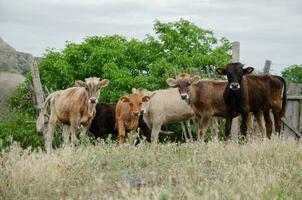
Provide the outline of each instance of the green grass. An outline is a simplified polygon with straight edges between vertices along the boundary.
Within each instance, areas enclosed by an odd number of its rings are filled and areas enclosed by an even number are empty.
[[[12,146],[10,150],[2,153],[0,164],[0,199],[131,199],[302,199],[302,144],[292,141],[281,141],[276,138],[271,141],[257,142],[242,145],[231,143],[210,143],[206,144],[190,143],[179,145],[169,143],[157,145],[142,144],[137,147],[122,145],[100,143],[95,146],[92,145],[62,148],[55,150],[48,154],[42,151],[34,152],[22,149],[16,145]],[[131,184],[132,177],[139,177],[143,183],[139,187],[135,182]]]

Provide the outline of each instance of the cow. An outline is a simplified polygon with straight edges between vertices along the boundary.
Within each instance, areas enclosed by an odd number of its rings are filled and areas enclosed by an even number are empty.
[[[115,116],[115,126],[118,132],[118,136],[119,144],[123,144],[125,142],[126,130],[130,130],[130,144],[133,145],[135,140],[135,135],[137,127],[138,127],[139,119],[141,112],[142,103],[147,101],[151,98],[147,95],[143,97],[137,94],[129,94],[119,98],[119,101],[117,102]]]
[[[174,88],[164,89],[153,91],[149,91],[145,89],[141,88],[136,89],[134,87],[132,91],[134,94],[138,94],[142,97],[148,95],[151,99],[147,102],[143,102],[142,108],[144,120],[147,124],[149,128],[152,128],[151,137],[152,143],[158,143],[158,136],[161,131],[162,125],[167,124],[179,122],[184,122],[194,117],[194,113],[190,107],[183,101],[181,99],[179,95],[178,90]]]
[[[244,68],[243,64],[239,62],[234,62],[226,65],[226,68],[217,68],[216,72],[222,75],[227,75],[228,82],[223,94],[224,101],[228,106],[228,118],[232,118],[235,113],[240,113],[242,117],[241,130],[244,137],[247,135],[247,116],[250,111],[257,116],[259,112],[263,112],[266,128],[266,135],[270,140],[272,132],[272,122],[270,116],[270,109],[272,109],[275,121],[275,129],[280,135],[281,127],[281,118],[285,115],[286,99],[286,83],[283,77],[271,75],[247,76],[255,69],[251,67]]]
[[[181,97],[181,99],[189,105],[192,109],[194,113],[198,120],[199,134],[202,142],[204,142],[204,136],[208,126],[213,117],[220,117],[227,118],[228,114],[228,107],[223,98],[223,94],[226,86],[227,86],[227,81],[221,80],[201,79],[200,75],[191,77],[188,73],[183,73],[178,75],[176,79],[172,78],[168,78],[166,81],[170,87],[176,87],[177,94]],[[228,139],[229,134],[230,130],[226,128],[229,132],[225,134],[225,139]],[[239,116],[235,112],[232,116],[233,117]],[[257,117],[258,122],[260,126],[264,126],[260,122]],[[226,123],[226,126],[230,126],[230,123]]]
[[[92,121],[89,131],[93,134],[95,138],[105,138],[109,134],[113,134],[113,136],[117,136],[118,134],[116,129],[115,128],[115,114],[116,104],[118,103],[98,103],[96,106],[96,114],[93,120]],[[143,115],[140,115],[139,119],[138,128],[140,128],[140,135],[144,135],[145,136],[147,141],[151,143],[151,131],[146,124],[143,119]]]
[[[46,112],[48,103],[50,103],[50,115],[48,125],[48,130],[45,136],[45,147],[47,151],[51,150],[53,137],[55,128],[58,122],[59,122],[65,125],[70,126],[71,140],[74,145],[76,138],[76,131],[79,125],[83,125],[82,134],[86,134],[90,126],[91,122],[95,115],[95,106],[98,101],[99,94],[100,92],[100,88],[107,86],[109,84],[109,80],[105,79],[101,80],[95,77],[85,78],[85,82],[78,80],[75,83],[75,87],[71,87],[64,90],[60,90],[52,93],[46,98],[43,108],[44,112]],[[63,136],[65,144],[69,141],[69,133],[65,128]]]

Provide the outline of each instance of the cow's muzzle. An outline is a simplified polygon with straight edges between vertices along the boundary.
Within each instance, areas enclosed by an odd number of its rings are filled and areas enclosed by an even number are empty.
[[[135,116],[139,116],[140,114],[140,112],[133,112],[134,117]]]
[[[240,84],[237,82],[233,82],[231,83],[230,84],[230,88],[231,90],[235,90],[235,91],[240,89]]]
[[[97,99],[98,98],[92,97],[90,99],[89,97],[89,102],[92,104],[94,104],[98,102]]]
[[[189,98],[189,95],[186,93],[181,93],[180,95],[183,100],[185,100]]]

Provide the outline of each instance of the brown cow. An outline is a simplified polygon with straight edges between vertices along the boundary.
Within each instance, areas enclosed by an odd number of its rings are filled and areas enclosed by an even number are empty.
[[[228,115],[228,107],[225,103],[223,99],[223,95],[225,88],[227,85],[227,81],[221,80],[214,80],[202,79],[198,76],[191,77],[189,74],[184,73],[179,75],[176,79],[168,78],[166,81],[169,86],[178,88],[181,98],[187,101],[191,107],[195,114],[198,120],[199,128],[199,132],[201,141],[204,141],[204,135],[207,129],[209,123],[213,116],[226,118]],[[262,128],[263,125],[261,122],[260,118],[257,117],[257,121]],[[238,113],[234,113],[233,117],[238,116]],[[225,124],[230,127],[231,122]],[[226,126],[226,130],[230,130]],[[226,132],[226,136],[230,135]]]
[[[272,122],[270,118],[270,109],[272,109],[274,115],[275,121],[275,126],[276,132],[280,133],[281,127],[281,118],[285,115],[286,97],[286,85],[285,81],[282,77],[270,75],[254,76],[244,76],[250,73],[255,69],[251,67],[243,68],[243,64],[242,65],[240,62],[230,63],[226,65],[226,69],[222,68],[217,68],[217,72],[223,75],[227,75],[228,81],[227,87],[225,88],[224,95],[224,99],[225,103],[229,106],[228,116],[229,118],[233,117],[234,113],[240,113],[242,116],[241,132],[245,137],[247,133],[247,116],[249,112],[253,112],[256,116],[259,112],[263,111],[263,113],[266,124],[267,137],[270,138],[272,131]]]
[[[95,115],[95,106],[98,100],[99,95],[101,87],[105,87],[109,84],[109,80],[105,79],[100,81],[99,78],[93,77],[91,78],[86,78],[84,82],[79,80],[75,82],[76,87],[72,87],[64,90],[60,90],[50,94],[45,101],[43,110],[46,111],[46,107],[49,101],[50,103],[50,110],[51,112],[48,127],[48,131],[45,137],[45,148],[49,151],[52,147],[52,143],[54,131],[57,123],[60,122],[66,125],[70,126],[71,138],[73,144],[76,140],[76,130],[81,123],[84,127],[81,134],[85,134],[88,130],[90,126],[92,120]],[[69,139],[69,132],[68,135],[64,135],[64,142],[66,143]]]
[[[130,130],[131,134],[130,140],[130,144],[134,144],[134,140],[135,138],[133,134],[135,134],[139,122],[139,118],[141,113],[142,102],[146,102],[151,98],[148,96],[144,96],[143,99],[140,95],[136,94],[131,94],[124,96],[120,97],[120,98],[116,106],[115,119],[116,119],[115,126],[118,132],[118,134],[119,144],[123,144],[125,142],[126,130]]]

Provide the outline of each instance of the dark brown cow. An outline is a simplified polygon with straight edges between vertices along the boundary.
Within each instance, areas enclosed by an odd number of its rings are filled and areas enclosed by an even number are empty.
[[[286,97],[286,85],[285,81],[282,77],[270,75],[254,76],[245,76],[251,72],[255,69],[251,67],[243,68],[242,64],[238,62],[234,63],[230,63],[226,65],[226,69],[222,68],[218,68],[216,71],[220,74],[227,75],[228,81],[227,87],[225,88],[223,96],[225,102],[230,110],[228,112],[228,118],[232,118],[235,113],[240,113],[242,116],[241,132],[245,137],[247,133],[247,117],[249,112],[253,112],[256,116],[259,112],[263,111],[263,113],[266,124],[267,137],[270,138],[272,131],[272,123],[269,112],[271,108],[274,114],[275,122],[275,128],[278,133],[280,133],[281,127],[281,118],[285,115]]]
[[[119,143],[122,144],[125,142],[126,130],[130,130],[131,133],[130,138],[131,138],[130,143],[134,145],[134,141],[135,137],[133,135],[136,131],[139,122],[139,118],[141,113],[142,102],[146,102],[151,98],[148,96],[144,96],[143,99],[140,95],[136,94],[131,94],[124,96],[120,97],[120,98],[116,106],[116,114],[115,112],[116,120],[116,128],[118,132]]]

